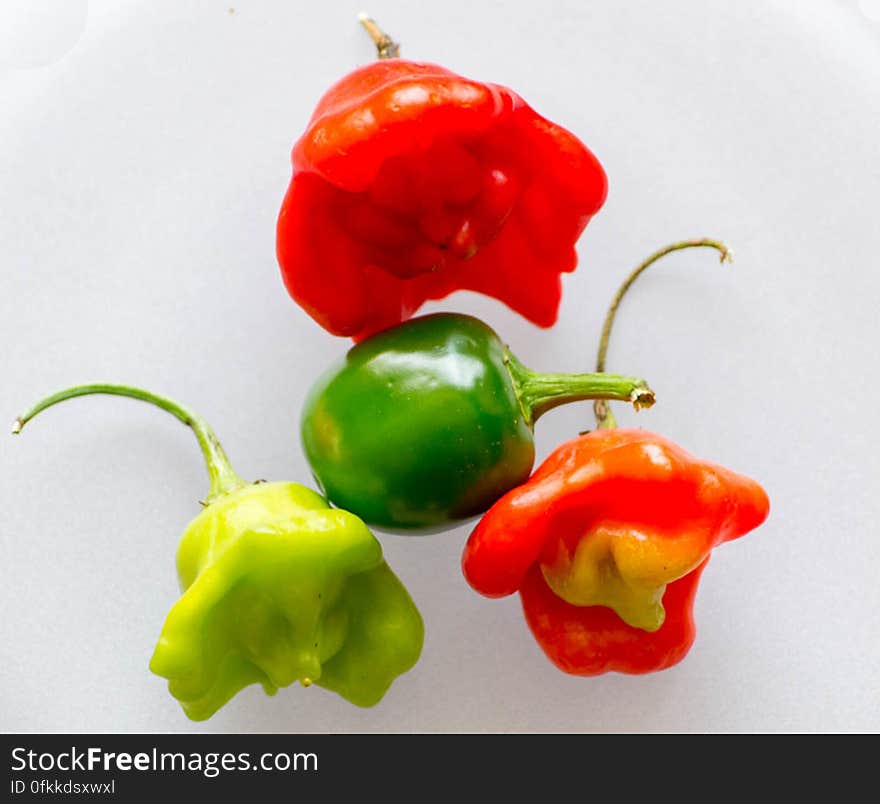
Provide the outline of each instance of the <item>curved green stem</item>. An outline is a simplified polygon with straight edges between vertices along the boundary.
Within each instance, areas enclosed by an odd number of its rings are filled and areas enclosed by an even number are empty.
[[[173,400],[136,387],[112,384],[87,384],[62,390],[44,398],[13,421],[12,434],[19,434],[25,425],[40,412],[59,403],[72,398],[95,394],[105,394],[129,397],[150,403],[170,413],[183,423],[191,428],[195,434],[204,457],[211,484],[207,502],[243,486],[249,485],[233,469],[211,426],[197,414]]]
[[[506,356],[508,368],[513,379],[527,421],[532,424],[542,415],[555,407],[570,402],[586,400],[616,400],[631,402],[636,410],[649,407],[655,403],[654,393],[643,379],[621,375],[602,373],[568,374],[547,374],[534,372],[522,365],[509,351]]]
[[[358,15],[358,19],[361,24],[366,30],[377,47],[377,58],[382,59],[397,58],[400,54],[400,45],[381,29],[375,21],[367,14],[363,12]]]
[[[602,330],[597,357],[596,372],[604,372],[611,331],[616,314],[622,300],[636,279],[649,267],[664,256],[679,250],[700,247],[709,247],[717,250],[720,254],[720,263],[732,262],[732,252],[726,244],[717,240],[704,238],[681,241],[671,244],[655,252],[636,267],[623,282],[614,297],[606,315]],[[610,429],[616,427],[616,421],[605,400],[598,400],[594,405],[594,411],[599,429]]]

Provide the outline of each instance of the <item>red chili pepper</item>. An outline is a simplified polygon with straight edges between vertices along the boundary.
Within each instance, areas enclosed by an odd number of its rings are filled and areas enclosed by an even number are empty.
[[[595,404],[599,429],[560,445],[523,485],[507,493],[488,510],[470,536],[461,561],[465,577],[475,590],[493,598],[519,591],[527,623],[548,657],[564,671],[582,676],[608,672],[643,673],[664,669],[682,660],[692,645],[695,633],[692,609],[699,578],[714,547],[757,528],[769,514],[769,497],[754,480],[696,458],[665,437],[647,431],[617,428],[605,402]],[[627,278],[611,305],[602,334],[596,371],[603,371],[611,326],[622,297],[635,279],[661,256],[681,248],[706,245],[720,250],[722,261],[730,257],[728,248],[715,240],[698,240],[675,244],[652,255]]]
[[[461,288],[496,297],[540,327],[555,323],[561,295],[561,274],[576,267],[575,241],[606,198],[607,184],[604,170],[590,151],[571,133],[538,115],[521,97],[506,87],[470,80],[437,65],[394,58],[377,61],[346,75],[321,98],[304,133],[292,149],[293,177],[277,223],[277,255],[288,292],[317,322],[334,334],[361,338],[411,317],[427,299],[439,299]]]

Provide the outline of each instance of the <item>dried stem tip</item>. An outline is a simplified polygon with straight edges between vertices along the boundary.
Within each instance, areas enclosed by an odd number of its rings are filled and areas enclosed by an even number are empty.
[[[362,12],[358,15],[358,19],[376,45],[379,59],[399,58],[400,51],[400,47],[399,43],[395,42],[390,36],[380,29],[376,22],[366,12]]]
[[[633,391],[630,398],[631,403],[636,411],[649,408],[654,405],[656,400],[654,392],[648,388],[638,388]]]

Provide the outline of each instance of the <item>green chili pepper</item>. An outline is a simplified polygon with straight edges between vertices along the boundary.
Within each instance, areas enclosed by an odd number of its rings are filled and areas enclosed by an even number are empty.
[[[361,341],[316,383],[306,399],[301,422],[302,443],[316,480],[333,503],[357,514],[370,524],[391,529],[431,528],[481,513],[506,492],[528,479],[535,457],[533,426],[540,415],[559,405],[576,400],[601,399],[630,401],[638,408],[651,406],[655,398],[643,379],[609,374],[539,374],[524,367],[486,324],[473,317],[456,314],[436,314],[415,318]]]
[[[361,706],[372,706],[381,699],[395,678],[416,664],[423,644],[423,622],[410,596],[384,560],[380,544],[360,519],[345,510],[331,509],[324,497],[295,482],[247,483],[235,473],[213,431],[202,418],[174,401],[140,389],[116,385],[85,385],[52,394],[15,421],[13,433],[43,409],[75,396],[99,393],[127,396],[153,403],[176,416],[195,431],[212,481],[204,508],[186,528],[177,551],[177,569],[183,594],[167,617],[149,666],[153,672],[169,680],[169,690],[192,720],[206,720],[243,687],[259,682],[269,695],[297,680],[305,687],[314,682]]]

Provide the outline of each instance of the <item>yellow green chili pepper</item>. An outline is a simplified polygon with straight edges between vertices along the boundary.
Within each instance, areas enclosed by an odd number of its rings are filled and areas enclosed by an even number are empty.
[[[159,406],[193,429],[204,455],[211,483],[205,506],[185,530],[177,552],[177,569],[183,594],[168,614],[150,663],[151,671],[169,680],[169,690],[192,720],[208,719],[244,686],[259,682],[269,695],[298,680],[304,687],[314,683],[337,693],[358,706],[372,706],[382,698],[395,678],[410,669],[419,658],[423,642],[423,621],[409,594],[384,560],[381,545],[362,521],[347,511],[330,508],[325,498],[310,489],[292,482],[250,483],[236,475],[212,429],[201,417],[174,401],[135,387],[102,384],[78,386],[50,395],[16,420],[13,432],[18,432],[37,413],[68,398],[90,394],[109,394],[133,397]]]

